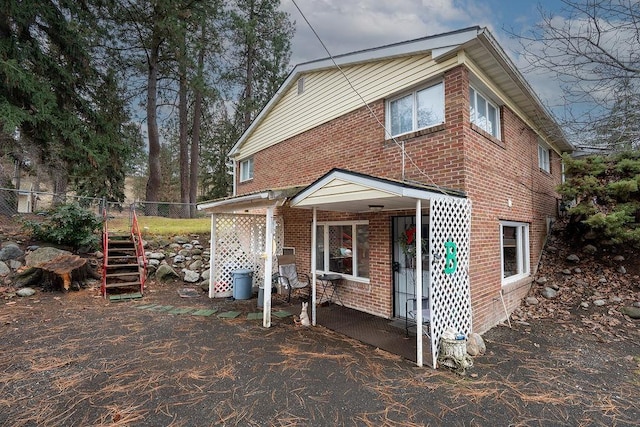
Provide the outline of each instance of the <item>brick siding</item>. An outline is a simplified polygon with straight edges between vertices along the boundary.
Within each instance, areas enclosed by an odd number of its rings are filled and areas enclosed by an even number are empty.
[[[555,188],[560,182],[560,157],[553,151],[551,157],[551,174],[538,170],[537,135],[507,107],[501,107],[502,138],[500,142],[469,123],[469,77],[467,67],[459,66],[444,74],[445,94],[445,124],[426,131],[404,136],[400,143],[416,164],[407,163],[405,173],[407,179],[464,191],[473,202],[470,271],[474,331],[483,332],[506,318],[501,300],[501,290],[509,311],[515,308],[528,290],[531,278],[503,288],[501,282],[499,221],[505,220],[530,223],[531,269],[535,270],[546,233],[546,217],[555,217],[557,206]],[[385,139],[384,131],[366,108],[362,108],[263,150],[254,155],[254,179],[237,185],[239,195],[266,189],[310,184],[322,175],[336,167],[374,176],[398,180],[402,178],[402,151],[398,144]],[[393,316],[393,298],[391,260],[391,216],[414,215],[413,211],[354,215],[318,211],[318,221],[337,220],[369,220],[370,266],[370,284],[351,282],[340,288],[341,298],[346,305],[384,317]],[[310,270],[311,210],[282,207],[278,211],[285,219],[285,246],[295,246],[297,262],[302,271]],[[370,104],[374,112],[384,124],[384,99]]]

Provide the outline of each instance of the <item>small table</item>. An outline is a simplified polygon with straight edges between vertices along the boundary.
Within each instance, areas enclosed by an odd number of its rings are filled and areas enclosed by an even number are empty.
[[[328,299],[329,304],[330,302],[331,304],[336,296],[342,305],[344,305],[340,298],[339,294],[336,293],[337,288],[339,283],[343,278],[340,274],[325,274],[317,276],[317,280],[321,282],[322,288],[322,293],[320,299],[321,302],[326,295],[328,288],[331,292],[331,293]]]

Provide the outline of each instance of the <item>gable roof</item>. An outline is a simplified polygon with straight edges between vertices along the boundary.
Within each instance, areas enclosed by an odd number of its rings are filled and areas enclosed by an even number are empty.
[[[336,64],[341,68],[363,65],[401,58],[421,55],[440,64],[450,61],[450,66],[456,65],[460,62],[459,53],[464,52],[463,60],[469,58],[468,64],[473,71],[477,68],[491,79],[500,90],[514,105],[521,118],[532,125],[550,145],[561,151],[572,151],[573,147],[566,139],[561,129],[521,74],[488,30],[475,26],[460,30],[359,51],[299,64],[293,69],[275,94],[229,152],[229,157],[236,157],[241,154],[241,149],[283,98],[290,92],[301,76],[328,70],[335,70]],[[354,104],[358,108],[363,107],[360,100]],[[296,130],[290,130],[290,136],[295,135]]]
[[[327,211],[351,212],[356,213],[377,210],[406,210],[414,208],[416,199],[427,200],[448,197],[465,197],[463,192],[440,187],[420,185],[377,177],[338,168],[334,168],[301,191],[290,200],[290,206],[298,208],[316,208]]]

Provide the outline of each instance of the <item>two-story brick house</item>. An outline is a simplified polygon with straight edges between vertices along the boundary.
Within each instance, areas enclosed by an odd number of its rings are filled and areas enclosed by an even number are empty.
[[[319,274],[331,272],[342,274],[345,279],[338,291],[343,305],[387,318],[407,316],[406,299],[430,293],[432,310],[441,321],[435,337],[448,325],[445,319],[460,315],[472,317],[472,330],[482,333],[506,318],[506,312],[515,309],[529,289],[551,220],[557,216],[558,198],[554,188],[561,183],[561,153],[573,150],[556,123],[487,29],[476,27],[297,65],[282,86],[230,152],[235,168],[233,198],[201,204],[199,208],[213,213],[236,212],[258,208],[281,219],[284,246],[294,248],[299,269]],[[444,248],[433,247],[459,238],[453,276],[441,275],[451,258]],[[430,244],[421,247],[423,263],[414,262],[416,233]],[[266,239],[267,271],[272,271],[271,239]],[[436,288],[460,272],[461,276],[453,288]],[[439,207],[433,201],[442,199],[466,202]],[[454,326],[464,330],[471,321]]]

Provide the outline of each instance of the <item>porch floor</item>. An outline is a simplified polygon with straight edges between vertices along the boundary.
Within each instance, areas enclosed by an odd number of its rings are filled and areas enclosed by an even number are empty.
[[[399,355],[411,361],[416,362],[416,343],[415,328],[409,330],[409,337],[406,336],[404,319],[386,319],[336,304],[317,306],[317,324],[339,333],[394,354]],[[423,342],[423,364],[432,366],[429,337],[425,336]]]

